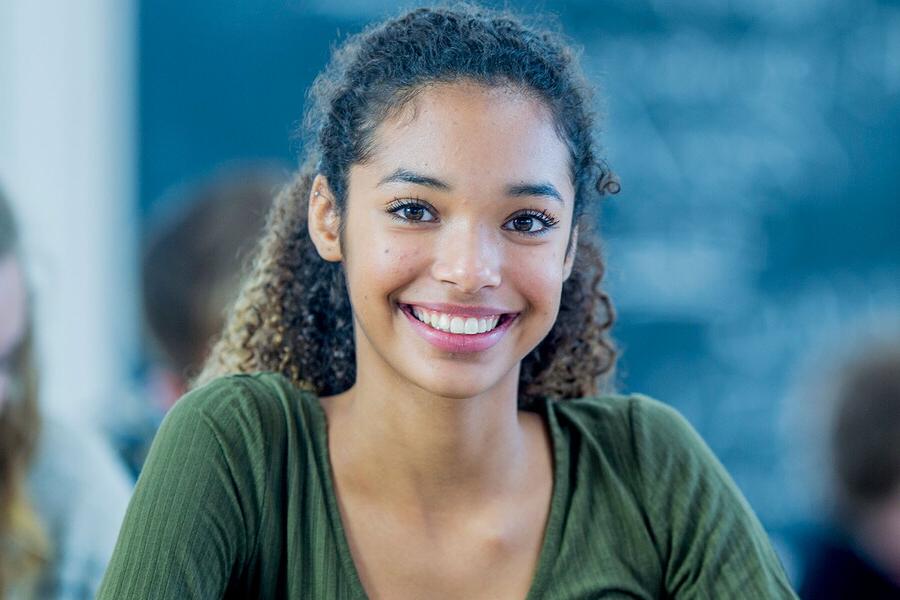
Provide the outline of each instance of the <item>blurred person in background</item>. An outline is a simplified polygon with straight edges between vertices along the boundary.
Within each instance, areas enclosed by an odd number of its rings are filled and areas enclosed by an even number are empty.
[[[820,543],[804,577],[800,597],[811,600],[850,599],[884,600],[900,598],[900,342],[892,345],[879,344],[847,364],[838,384],[829,433],[830,459],[834,489],[836,532]]]
[[[48,559],[48,546],[42,526],[26,491],[26,475],[39,433],[40,424],[31,354],[31,329],[28,314],[28,297],[23,273],[16,254],[17,234],[10,207],[0,194],[0,598],[24,597]]]
[[[131,484],[122,467],[112,456],[111,450],[99,438],[84,430],[75,430],[65,424],[40,416],[28,288],[18,247],[18,232],[9,202],[0,193],[0,598],[8,600],[26,598],[71,600],[93,598],[111,553],[131,491]]]
[[[286,178],[283,171],[272,165],[242,165],[225,167],[205,179],[180,188],[160,200],[161,212],[153,220],[145,241],[141,265],[142,294],[148,357],[143,396],[150,402],[148,414],[117,431],[117,444],[134,475],[138,473],[161,418],[187,389],[190,380],[198,374],[215,338],[223,328],[227,310],[237,295],[244,263],[259,239],[273,197]]]
[[[194,184],[166,199],[162,208],[170,210],[155,221],[146,239],[141,269],[144,313],[151,346],[155,386],[159,393],[155,398],[158,407],[165,411],[187,390],[189,381],[198,375],[215,338],[222,330],[227,309],[237,296],[244,264],[260,237],[273,198],[287,177],[275,167],[244,166],[224,168],[210,177]]]

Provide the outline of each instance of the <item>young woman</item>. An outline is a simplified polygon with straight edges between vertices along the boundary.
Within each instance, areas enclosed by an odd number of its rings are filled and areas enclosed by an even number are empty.
[[[584,211],[617,185],[596,154],[587,90],[570,49],[550,32],[531,29],[507,15],[467,6],[455,10],[419,9],[371,28],[346,42],[312,88],[305,161],[293,184],[277,198],[255,266],[201,380],[231,373],[193,391],[175,406],[157,436],[124,523],[100,598],[658,598],[786,598],[794,596],[759,524],[728,476],[682,418],[645,396],[598,396],[599,381],[613,367],[614,349],[604,336],[613,321],[610,303],[598,286],[603,269]]]

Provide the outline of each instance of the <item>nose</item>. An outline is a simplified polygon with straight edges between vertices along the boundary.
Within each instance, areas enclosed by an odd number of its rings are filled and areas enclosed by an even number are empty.
[[[454,285],[459,292],[473,294],[485,287],[498,287],[501,281],[500,268],[500,255],[501,249],[499,241],[495,239],[489,227],[473,224],[446,230],[435,248],[436,255],[432,265],[432,275],[437,280]]]

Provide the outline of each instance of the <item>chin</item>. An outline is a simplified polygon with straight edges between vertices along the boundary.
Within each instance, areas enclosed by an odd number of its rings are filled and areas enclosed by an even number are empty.
[[[416,377],[409,380],[423,390],[433,395],[453,400],[464,400],[481,395],[500,384],[501,380],[482,378],[459,373],[452,377],[428,378]]]

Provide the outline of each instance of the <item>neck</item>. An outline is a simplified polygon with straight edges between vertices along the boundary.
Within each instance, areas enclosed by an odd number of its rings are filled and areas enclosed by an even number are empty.
[[[458,510],[468,502],[482,502],[514,489],[524,478],[527,464],[525,433],[517,408],[518,368],[515,368],[494,387],[474,397],[452,398],[437,396],[398,378],[372,377],[361,371],[353,387],[343,394],[321,401],[328,415],[332,465],[345,490],[396,505],[414,507],[424,511]]]

